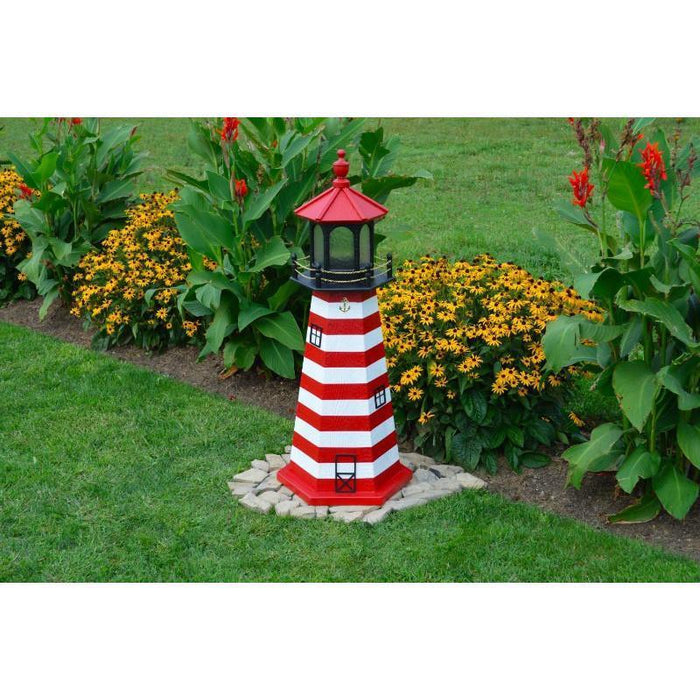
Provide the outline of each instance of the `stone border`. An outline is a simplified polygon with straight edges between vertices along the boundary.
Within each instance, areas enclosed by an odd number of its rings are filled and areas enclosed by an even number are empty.
[[[328,518],[344,522],[364,522],[375,525],[391,513],[422,505],[430,501],[445,497],[465,489],[481,489],[486,487],[486,482],[455,465],[437,464],[432,458],[416,453],[400,453],[400,461],[414,472],[409,483],[382,506],[351,505],[347,506],[309,506],[298,496],[276,479],[277,472],[289,462],[291,447],[287,446],[284,454],[266,454],[264,460],[256,459],[251,462],[251,468],[235,475],[228,485],[232,494],[246,508],[265,514],[273,510],[277,515],[307,519]]]

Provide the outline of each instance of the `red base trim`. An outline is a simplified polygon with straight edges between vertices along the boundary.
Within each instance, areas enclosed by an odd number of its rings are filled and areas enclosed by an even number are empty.
[[[381,505],[410,481],[412,477],[412,471],[398,462],[375,478],[363,479],[356,479],[356,491],[352,493],[336,493],[334,479],[316,479],[292,461],[277,473],[278,480],[293,491],[309,505]]]

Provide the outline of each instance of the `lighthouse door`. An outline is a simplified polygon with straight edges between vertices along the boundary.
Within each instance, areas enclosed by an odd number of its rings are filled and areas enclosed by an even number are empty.
[[[356,489],[356,467],[357,463],[356,456],[351,454],[336,454],[335,461],[335,491],[338,493],[355,493]]]

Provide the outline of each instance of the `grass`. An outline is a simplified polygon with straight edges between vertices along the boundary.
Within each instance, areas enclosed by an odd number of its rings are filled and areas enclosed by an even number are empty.
[[[0,580],[16,581],[699,581],[698,564],[638,542],[620,538],[485,492],[467,492],[394,515],[376,527],[327,521],[301,521],[251,513],[236,504],[225,483],[251,459],[282,448],[291,435],[291,423],[265,412],[246,407],[108,357],[5,324],[0,324],[0,380],[5,408],[0,415]]]

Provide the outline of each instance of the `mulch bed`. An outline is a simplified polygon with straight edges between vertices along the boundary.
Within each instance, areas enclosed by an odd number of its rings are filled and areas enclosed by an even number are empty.
[[[525,471],[519,476],[502,463],[495,476],[478,475],[487,481],[491,490],[513,501],[531,503],[544,510],[582,521],[598,529],[641,540],[693,558],[700,561],[700,508],[696,505],[686,519],[681,523],[664,514],[649,523],[630,525],[608,525],[606,515],[619,511],[634,500],[617,488],[613,474],[586,475],[581,491],[566,487],[566,463],[553,453],[553,463],[545,468]],[[190,384],[206,391],[221,394],[229,399],[264,408],[287,418],[293,418],[297,399],[297,382],[267,378],[252,372],[236,374],[225,379],[219,377],[223,367],[220,359],[211,356],[200,362],[195,362],[199,351],[194,347],[175,348],[153,355],[131,345],[109,349],[106,354]],[[89,348],[92,332],[83,330],[81,322],[70,316],[64,307],[55,303],[44,321],[37,319],[40,300],[16,302],[0,309],[0,320],[33,329],[59,339]]]

